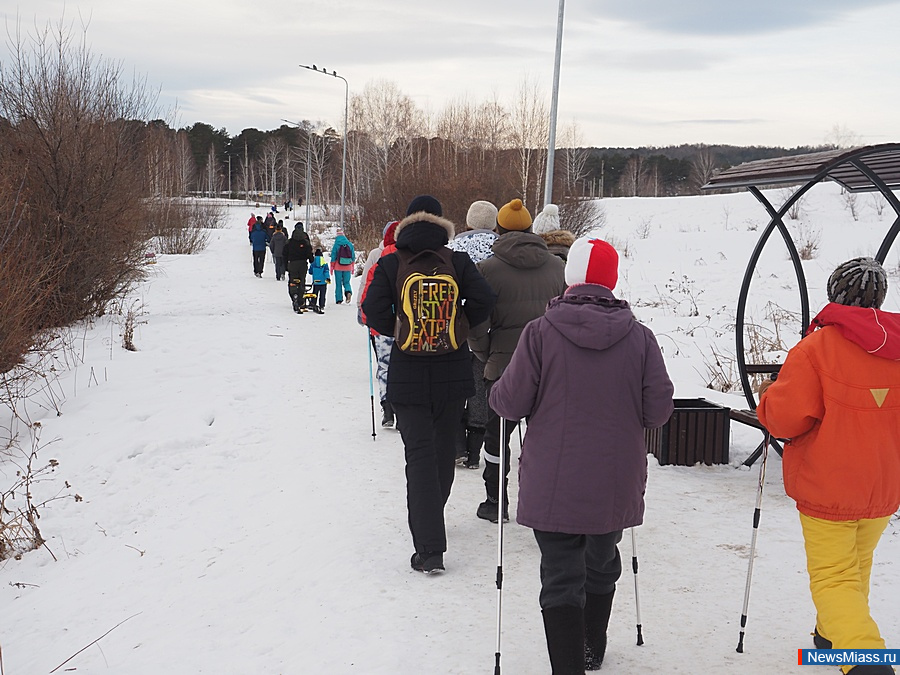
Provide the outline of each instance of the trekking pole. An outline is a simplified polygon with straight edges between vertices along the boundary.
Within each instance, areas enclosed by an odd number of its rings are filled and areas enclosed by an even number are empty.
[[[640,605],[638,581],[638,559],[636,549],[636,536],[634,526],[631,529],[632,553],[632,566],[634,578],[636,613],[637,646],[644,645],[642,634],[642,625]]]
[[[370,329],[367,329],[371,349],[366,348],[369,353],[368,359],[369,361],[370,391],[371,414],[372,424],[372,431],[373,443],[376,439],[375,414],[374,403],[374,384],[373,367],[372,354],[375,349],[375,341]]]
[[[503,550],[503,492],[502,487],[504,482],[505,466],[506,419],[500,415],[500,438],[498,492],[498,558],[496,578],[496,585],[498,590],[497,603],[497,631],[494,675],[501,675],[501,628],[502,606],[502,588],[503,574],[502,570]]]
[[[765,477],[768,447],[770,443],[770,433],[766,431],[764,441],[758,484],[756,503],[753,518],[753,529],[747,575],[740,626],[740,633],[739,642],[736,649],[737,653],[743,653],[743,643],[748,609],[752,575],[761,509],[762,496]]]

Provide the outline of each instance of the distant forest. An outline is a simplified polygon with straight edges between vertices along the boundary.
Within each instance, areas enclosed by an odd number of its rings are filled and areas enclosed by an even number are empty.
[[[684,144],[664,147],[617,147],[557,148],[564,172],[570,154],[578,155],[581,163],[573,189],[581,197],[670,196],[699,194],[701,186],[717,172],[749,161],[815,152],[833,148],[829,145],[796,147]],[[206,192],[213,185],[213,191],[243,191],[246,175],[248,189],[255,192],[290,194],[298,182],[295,177],[292,186],[281,180],[281,173],[276,167],[279,150],[297,158],[303,163],[307,133],[316,136],[311,123],[305,121],[299,128],[283,125],[277,129],[266,131],[249,128],[234,136],[201,121],[178,130],[188,141],[193,161],[194,192]],[[330,128],[324,133],[318,132],[327,139],[320,160],[327,154],[332,162],[339,159],[340,132]],[[162,120],[156,120],[157,125],[166,126]]]

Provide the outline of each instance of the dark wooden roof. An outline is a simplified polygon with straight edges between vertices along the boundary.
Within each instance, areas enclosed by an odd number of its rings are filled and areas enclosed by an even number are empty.
[[[878,189],[867,175],[854,164],[860,163],[866,166],[891,189],[900,189],[900,143],[891,143],[845,149],[841,149],[748,162],[723,171],[711,179],[702,189],[738,188],[756,186],[801,184],[812,181],[829,180],[836,181],[852,192],[872,191]]]

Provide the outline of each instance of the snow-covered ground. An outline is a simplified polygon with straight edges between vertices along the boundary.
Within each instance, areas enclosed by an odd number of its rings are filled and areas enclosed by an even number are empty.
[[[132,353],[121,348],[121,316],[71,329],[76,351],[52,388],[62,414],[57,416],[47,389],[28,404],[27,412],[42,423],[40,460],[60,462],[51,478],[32,487],[36,499],[69,495],[42,508],[40,523],[48,547],[0,564],[0,647],[6,675],[59,672],[134,674],[493,673],[497,636],[497,527],[474,517],[483,492],[482,473],[459,468],[447,511],[449,548],[446,574],[428,577],[410,570],[402,445],[398,433],[379,429],[373,441],[366,332],[356,324],[355,304],[336,306],[331,291],[324,316],[293,314],[284,283],[276,283],[270,260],[263,279],[253,277],[245,224],[251,208],[237,205],[200,256],[161,256],[152,277],[134,296],[139,312]],[[628,565],[618,587],[603,673],[799,673],[796,648],[809,646],[815,611],[809,598],[800,528],[793,503],[783,494],[780,458],[769,457],[744,653],[736,654],[759,469],[740,466],[762,438],[755,429],[733,423],[730,465],[679,467],[650,462],[646,522],[637,532],[644,646],[636,647],[634,582]],[[747,258],[767,220],[762,208],[748,193],[684,198],[604,200],[607,223],[598,233],[624,251],[617,292],[658,335],[679,397],[701,397],[744,408],[743,396],[705,389],[716,371],[728,376],[736,301]],[[530,531],[511,522],[504,530],[501,655],[504,674],[549,673],[538,599],[538,551]],[[824,282],[834,265],[857,254],[873,254],[891,221],[888,210],[879,217],[870,196],[859,197],[860,221],[853,221],[836,186],[814,188],[791,225],[802,239],[821,234],[817,257],[804,263],[814,311],[824,303]],[[775,234],[754,277],[748,317],[790,345],[799,335],[799,303],[790,261]],[[890,648],[900,641],[900,614],[894,570],[900,562],[896,520],[876,551],[870,604]],[[888,257],[892,286],[885,309],[898,311],[897,253]],[[0,491],[13,482],[18,457],[0,460]],[[632,541],[626,531],[621,553],[630,558]]]

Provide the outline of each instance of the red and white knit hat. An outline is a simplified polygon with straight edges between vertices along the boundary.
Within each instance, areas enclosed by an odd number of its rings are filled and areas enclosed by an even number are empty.
[[[583,283],[598,284],[613,290],[616,286],[618,275],[618,255],[615,249],[608,243],[600,239],[592,239],[584,237],[576,240],[572,245],[569,251],[565,271],[565,282],[570,286]]]

